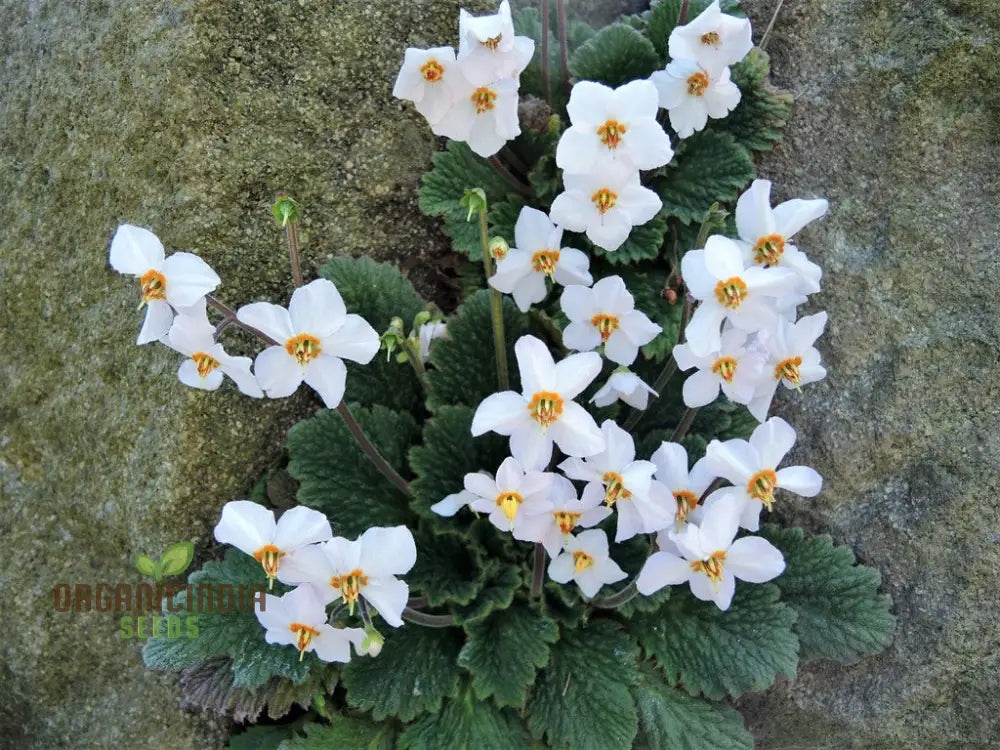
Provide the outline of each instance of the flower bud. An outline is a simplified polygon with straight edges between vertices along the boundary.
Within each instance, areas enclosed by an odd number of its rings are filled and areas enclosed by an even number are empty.
[[[475,213],[487,211],[487,198],[483,189],[479,188],[472,189],[467,189],[460,201],[460,205],[468,208],[467,221],[470,221]]]
[[[390,323],[390,327],[380,336],[380,349],[385,349],[387,353],[387,362],[395,348],[402,345],[406,338],[404,333],[402,320],[398,317],[393,317]]]
[[[488,246],[489,252],[492,258],[497,261],[504,259],[509,251],[509,245],[503,237],[495,236],[490,239]]]
[[[298,203],[284,192],[279,192],[272,207],[272,212],[277,222],[283,227],[290,223],[294,224],[297,220],[298,216]]]
[[[363,655],[367,655],[373,657],[377,657],[381,652],[384,642],[384,638],[372,625],[368,625],[365,629],[366,636],[360,645],[359,652]]]

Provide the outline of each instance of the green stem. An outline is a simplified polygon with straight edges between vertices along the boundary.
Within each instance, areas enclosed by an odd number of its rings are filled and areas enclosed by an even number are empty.
[[[499,391],[509,391],[508,366],[502,308],[502,297],[500,292],[492,287],[488,286],[490,298]],[[492,260],[489,248],[487,213],[484,209],[479,212],[481,241],[484,270],[487,281],[493,276]]]
[[[688,10],[689,6],[689,0],[683,0],[680,10],[677,23],[678,26],[682,25],[685,23]]]
[[[686,435],[692,424],[699,410],[698,408],[688,408],[684,413],[680,422],[676,427],[670,438],[670,442],[677,442]]]
[[[625,588],[616,593],[592,602],[593,606],[603,609],[614,609],[632,600],[638,593],[636,576]]]
[[[293,280],[296,287],[301,287],[303,283],[303,279],[301,271],[298,246],[297,236],[294,223],[290,220],[285,226],[287,239],[289,247],[289,254]]]
[[[498,157],[494,155],[488,158],[489,162],[493,167],[517,193],[526,198],[532,198],[534,195],[532,188],[516,177]]]
[[[530,598],[535,599],[541,595],[544,581],[545,563],[545,550],[542,544],[536,543],[534,548],[533,569],[533,573],[530,594]]]
[[[551,105],[551,97],[549,75],[549,52],[548,48],[549,36],[549,4],[548,0],[541,0],[541,20],[542,24],[541,35],[541,72],[543,87],[544,98],[547,104]]]
[[[402,613],[402,619],[408,622],[430,628],[443,628],[455,625],[454,617],[450,615],[434,615],[418,611],[409,607],[405,607]]]
[[[342,401],[336,408],[344,420],[348,428],[363,451],[381,473],[396,487],[405,495],[409,495],[410,491],[409,484],[396,471],[381,454],[365,433],[348,408]]]
[[[232,324],[244,329],[270,345],[280,345],[279,342],[258,329],[248,325],[239,320],[235,311],[230,308],[210,294],[205,296],[207,304],[225,316],[227,324]],[[221,324],[216,329],[218,333],[227,326]]]
[[[429,392],[425,377],[426,370],[420,358],[419,343],[415,344],[408,339],[405,339],[402,345],[408,360],[412,367],[425,393]]]
[[[566,24],[566,17],[564,0],[557,0],[557,18],[560,47],[560,55],[564,86],[566,95],[569,96],[571,88],[568,61],[568,50]]]

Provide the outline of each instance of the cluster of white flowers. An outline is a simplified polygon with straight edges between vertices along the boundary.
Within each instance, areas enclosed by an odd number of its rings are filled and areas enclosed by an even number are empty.
[[[375,610],[390,627],[400,627],[410,591],[407,584],[395,577],[407,573],[416,562],[416,549],[412,534],[405,526],[368,528],[356,541],[334,536],[326,515],[302,505],[286,511],[276,523],[273,512],[254,502],[241,500],[227,503],[213,534],[219,542],[231,545],[251,556],[261,564],[270,586],[275,579],[297,587],[280,597],[268,594],[256,613],[268,643],[296,646],[302,659],[306,651],[314,651],[322,661],[349,662],[351,643],[358,654],[377,656],[384,640],[374,627],[368,608]],[[361,607],[366,628],[334,628],[329,624],[326,606],[338,600],[353,616],[356,605]]]
[[[413,102],[416,108],[428,121],[434,133],[467,143],[474,152],[484,157],[492,156],[509,140],[519,136],[518,99],[519,76],[534,55],[534,41],[528,37],[515,35],[509,3],[503,0],[496,14],[474,18],[464,9],[460,11],[458,52],[449,46],[426,49],[408,48],[393,90],[393,96]]]

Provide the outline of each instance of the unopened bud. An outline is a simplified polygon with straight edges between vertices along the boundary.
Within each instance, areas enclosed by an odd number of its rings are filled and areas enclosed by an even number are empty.
[[[290,223],[294,224],[297,220],[298,216],[298,203],[284,192],[279,192],[272,207],[272,212],[277,222],[283,227]]]
[[[405,341],[405,335],[401,318],[395,317],[390,321],[390,326],[380,337],[380,349],[386,349],[388,362],[393,351]]]
[[[432,317],[432,312],[424,310],[416,314],[414,318],[412,330],[413,333],[417,333],[422,326],[430,321]]]
[[[480,188],[474,188],[472,189],[467,189],[460,201],[460,205],[468,208],[467,221],[470,221],[475,213],[487,211],[487,199],[484,190]]]
[[[488,246],[489,252],[492,258],[497,261],[503,260],[506,256],[509,250],[509,245],[503,237],[495,236],[490,239]]]
[[[376,657],[380,654],[384,643],[384,638],[373,626],[369,625],[365,630],[366,637],[361,644],[359,650],[360,654]]]

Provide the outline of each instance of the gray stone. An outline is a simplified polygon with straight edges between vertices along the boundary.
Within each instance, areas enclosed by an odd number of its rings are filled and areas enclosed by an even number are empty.
[[[795,456],[819,469],[827,483],[816,500],[789,500],[781,505],[784,519],[817,531],[830,530],[836,539],[853,547],[862,561],[881,570],[898,619],[895,643],[883,654],[849,667],[820,662],[800,668],[796,683],[781,683],[763,697],[742,701],[760,748],[928,748],[993,746],[1000,734],[1000,627],[996,578],[1000,565],[1000,505],[998,416],[1000,316],[996,313],[997,243],[1000,90],[995,83],[1000,60],[1000,6],[990,0],[898,2],[866,0],[817,0],[784,4],[768,45],[776,83],[795,92],[797,101],[784,143],[760,165],[759,173],[775,182],[775,198],[826,196],[831,214],[801,235],[801,246],[825,268],[824,290],[815,305],[830,312],[828,333],[820,345],[830,372],[827,380],[783,401],[777,409],[799,429],[801,445]],[[776,3],[747,2],[759,39]]]

